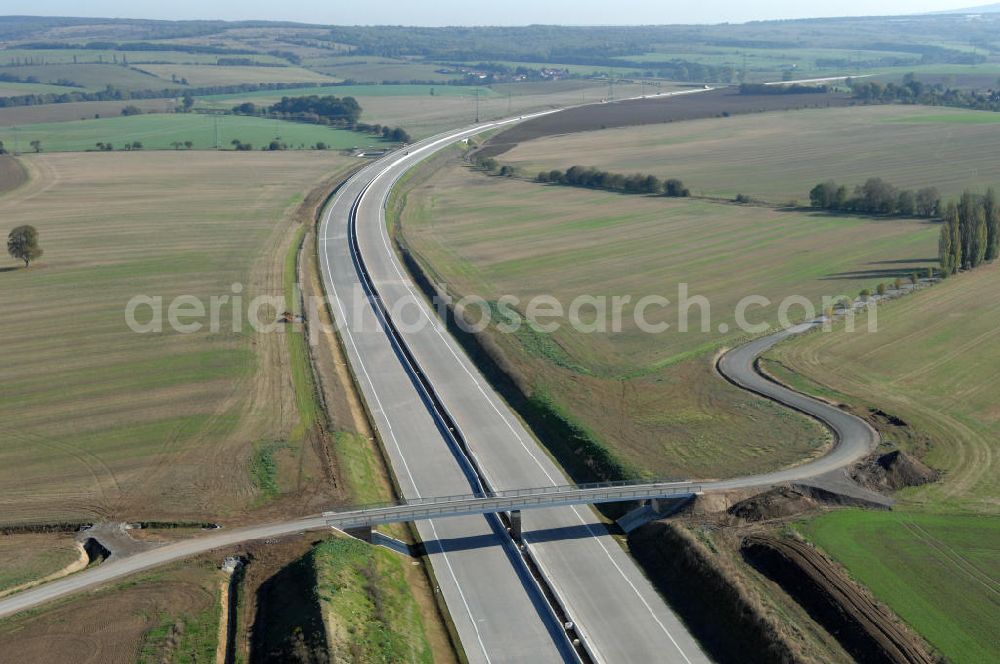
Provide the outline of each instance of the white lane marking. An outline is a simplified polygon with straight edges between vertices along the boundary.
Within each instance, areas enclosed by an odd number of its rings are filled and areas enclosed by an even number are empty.
[[[355,341],[330,269],[327,248],[327,233],[335,203],[331,203],[324,217],[321,232],[323,249],[321,253],[326,274],[344,324],[343,328],[346,333],[373,395],[391,438],[399,456],[416,497],[420,499],[421,495],[410,470],[380,398]],[[440,539],[433,521],[427,520],[438,543],[438,547],[456,587],[477,637],[482,652],[488,664],[491,661],[482,637],[478,623],[474,616],[447,554],[440,543]]]
[[[526,444],[523,438],[486,392],[478,379],[462,360],[445,337],[436,321],[428,314],[425,302],[415,294],[410,285],[410,280],[403,275],[394,252],[389,244],[384,221],[384,205],[390,191],[398,179],[398,177],[391,182],[379,204],[379,232],[386,252],[390,258],[390,262],[401,283],[418,305],[419,309],[459,365],[473,381],[479,391],[517,440],[521,446],[554,487],[557,483]],[[654,620],[675,647],[683,659],[690,664],[690,660],[667,628],[659,618],[652,607],[613,557],[591,525],[582,516],[575,506],[569,507],[580,522],[595,539],[611,563],[630,587]],[[488,124],[474,129],[461,131],[437,140],[415,151],[414,155],[424,152],[437,145],[459,140],[466,134],[475,134],[506,122]],[[401,164],[411,160],[409,154],[394,161],[373,178],[372,183],[384,177],[387,173]],[[367,187],[362,194],[358,203],[359,210],[368,191]]]

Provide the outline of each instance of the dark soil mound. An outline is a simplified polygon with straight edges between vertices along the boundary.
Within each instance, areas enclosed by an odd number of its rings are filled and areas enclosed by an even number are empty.
[[[900,451],[894,451],[881,456],[877,461],[878,466],[883,469],[888,484],[894,489],[922,485],[935,481],[938,477],[938,472],[930,468],[914,457]]]
[[[939,476],[938,472],[930,468],[914,457],[902,451],[895,450],[878,456],[869,457],[861,466],[856,469],[852,476],[858,483],[870,488],[883,491],[895,491],[903,488],[921,485],[936,481]]]
[[[728,510],[728,514],[749,522],[756,522],[772,519],[792,516],[806,512],[816,507],[817,503],[812,497],[795,488],[789,487],[778,487],[736,503]]]

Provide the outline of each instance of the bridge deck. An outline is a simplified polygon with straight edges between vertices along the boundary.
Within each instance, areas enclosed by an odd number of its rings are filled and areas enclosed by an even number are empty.
[[[364,506],[345,511],[324,513],[328,524],[340,528],[350,528],[427,519],[583,504],[589,504],[663,498],[681,498],[694,495],[701,490],[701,486],[687,482],[628,482],[618,482],[533,488],[421,499],[399,503]]]

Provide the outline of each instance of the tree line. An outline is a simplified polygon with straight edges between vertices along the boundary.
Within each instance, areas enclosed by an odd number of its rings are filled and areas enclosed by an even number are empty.
[[[563,185],[633,194],[662,195],[670,197],[689,197],[691,193],[681,180],[674,178],[661,179],[654,175],[637,173],[629,175],[620,174],[589,167],[575,165],[564,171],[556,169],[538,172],[533,181],[540,183]],[[517,171],[513,166],[501,164],[494,158],[477,154],[470,159],[474,165],[488,172],[507,177],[517,176]]]
[[[293,121],[334,126],[375,135],[389,141],[407,143],[413,141],[407,131],[399,127],[393,128],[379,124],[358,123],[363,109],[354,97],[318,96],[314,95],[301,97],[283,97],[281,101],[271,106],[258,106],[251,102],[246,102],[233,107],[232,112],[237,115],[258,116]]]
[[[319,97],[314,95],[306,97],[283,97],[281,101],[271,106],[259,106],[252,102],[245,102],[232,107],[231,112],[236,115],[266,117],[276,118],[336,126],[352,126],[363,110],[354,97],[338,98],[334,96]]]
[[[193,96],[235,94],[263,91],[274,91],[312,87],[319,87],[319,83],[261,83],[212,86],[185,89],[173,88],[138,90],[123,90],[112,85],[108,85],[102,90],[90,92],[76,89],[65,92],[8,96],[0,97],[0,108],[60,103],[95,101],[126,101],[132,99],[170,99],[189,95]],[[70,81],[60,81],[55,84],[66,86],[77,85]]]
[[[809,193],[811,207],[832,211],[855,212],[867,214],[913,216],[930,218],[940,216],[941,196],[935,187],[925,187],[916,191],[908,190],[900,190],[880,178],[870,178],[862,185],[855,186],[852,195],[846,186],[830,181],[819,183]]]
[[[939,258],[942,275],[946,277],[957,272],[961,269],[972,269],[984,263],[995,260],[1000,254],[1000,214],[994,189],[990,188],[985,195],[978,195],[965,191],[957,204],[952,201],[945,207],[939,239]]]
[[[638,173],[627,175],[601,170],[595,168],[575,165],[563,172],[557,169],[539,172],[535,180],[542,183],[549,183],[634,194],[663,195],[673,197],[690,197],[690,191],[680,179],[668,178],[662,181],[655,175]]]
[[[851,82],[853,98],[869,103],[897,103],[955,107],[976,110],[1000,111],[1000,89],[982,91],[947,88],[940,84],[928,85],[916,79],[911,73],[904,77],[903,83],[899,84],[892,82],[884,84],[875,81]]]
[[[805,85],[801,84],[779,85],[771,85],[759,83],[744,83],[739,86],[739,94],[748,95],[771,95],[794,94],[803,94],[807,93],[822,94],[830,92],[831,88],[825,85]]]

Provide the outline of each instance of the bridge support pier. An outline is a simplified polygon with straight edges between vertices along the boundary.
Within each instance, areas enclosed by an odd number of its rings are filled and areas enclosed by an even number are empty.
[[[653,512],[658,515],[671,511],[671,501],[655,498],[649,499],[649,504]]]
[[[516,541],[520,542],[522,538],[522,516],[520,510],[511,510],[509,514],[512,536]]]
[[[373,541],[373,531],[372,526],[360,526],[358,527],[345,528],[344,532],[350,536],[368,543],[371,544]]]

